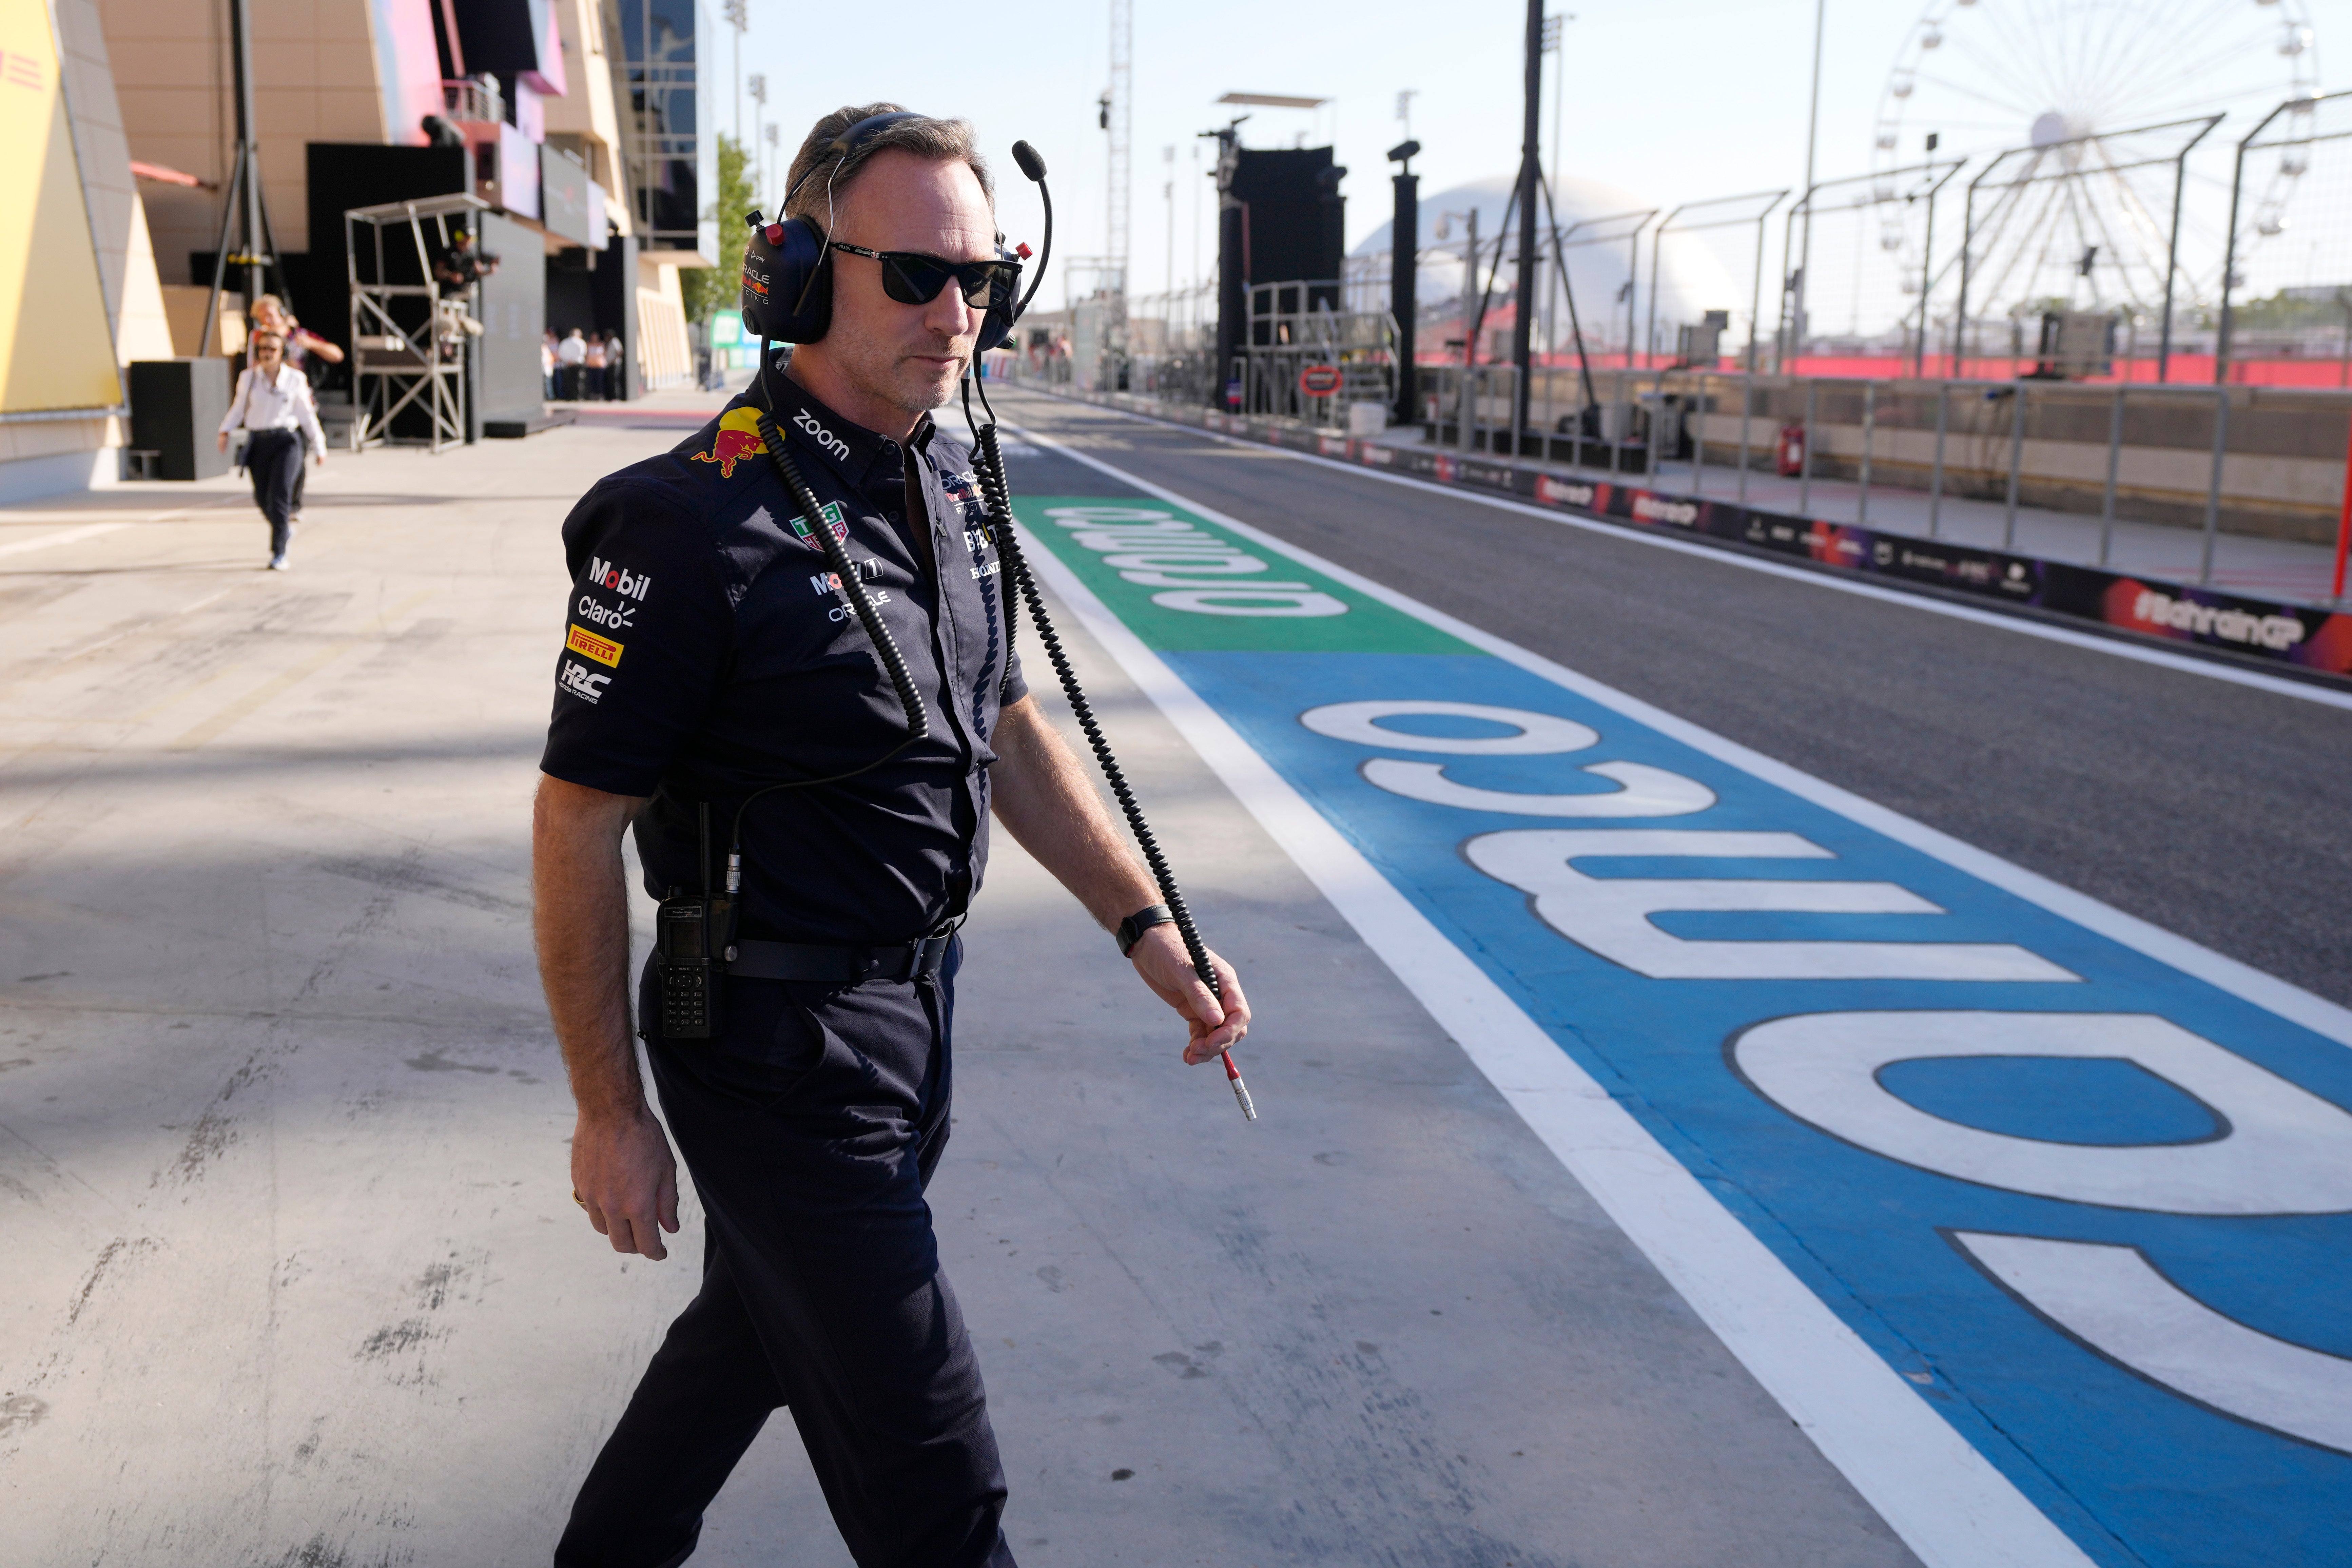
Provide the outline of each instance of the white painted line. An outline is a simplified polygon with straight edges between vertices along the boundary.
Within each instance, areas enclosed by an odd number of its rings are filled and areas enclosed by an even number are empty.
[[[87,524],[0,544],[0,557],[10,556],[111,532],[133,525],[124,521]]]
[[[1601,521],[1555,509],[1254,441],[1089,403],[1083,407],[1150,426],[1203,437],[1247,450],[1263,451],[1362,477],[1466,500],[1619,540],[1636,542],[1796,582],[1958,619],[2351,711],[2352,693],[2142,645],[1945,600],[1931,595],[1893,589],[1626,525]]]
[[[2091,1560],[1792,1272],[1451,942],[1040,542],[1027,557],[1197,752],[1570,1172],[1824,1454],[1929,1568],[2089,1568]],[[1362,590],[1369,585],[1216,512],[1034,434],[1040,444],[1288,553]],[[1451,631],[1444,617],[1383,591],[1381,597]]]

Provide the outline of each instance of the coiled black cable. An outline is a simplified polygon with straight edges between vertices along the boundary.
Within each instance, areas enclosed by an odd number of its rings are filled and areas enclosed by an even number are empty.
[[[1202,942],[1176,879],[1093,712],[1049,617],[1013,529],[1008,483],[1004,476],[995,419],[983,388],[979,395],[990,416],[987,425],[974,425],[978,475],[989,523],[1008,578],[1028,612],[1039,643],[1045,647],[1069,705],[1122,811],[1179,933],[1198,978],[1223,1005],[1222,984]],[[1006,595],[1007,649],[1011,647],[1012,595]],[[965,407],[969,421],[971,381],[966,382]]]

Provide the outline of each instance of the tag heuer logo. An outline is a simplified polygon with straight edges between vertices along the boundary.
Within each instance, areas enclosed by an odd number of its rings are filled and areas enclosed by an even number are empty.
[[[836,542],[846,542],[848,531],[844,510],[838,502],[824,502],[820,509],[820,514],[828,525]],[[804,519],[795,514],[791,521],[794,532],[803,544],[812,549],[823,549]]]

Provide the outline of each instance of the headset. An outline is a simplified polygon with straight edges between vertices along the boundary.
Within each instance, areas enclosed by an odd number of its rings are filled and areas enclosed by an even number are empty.
[[[821,342],[831,325],[834,278],[830,233],[811,216],[785,218],[782,212],[824,164],[820,159],[787,192],[774,221],[765,221],[756,209],[745,217],[750,231],[741,269],[741,310],[746,331],[754,337],[799,344]],[[1045,200],[1045,234],[1036,278],[1015,303],[1027,247],[1008,250],[998,234],[995,258],[1008,269],[992,294],[978,337],[974,355],[1002,345],[1034,294],[1051,254],[1052,212],[1049,193]],[[827,146],[827,224],[832,223],[831,193],[834,181],[848,163],[860,158],[873,141],[897,124],[928,117],[902,110],[874,115],[850,125]],[[1013,152],[1024,174],[1044,190],[1044,163],[1026,142],[1018,142]]]
[[[858,767],[823,778],[783,781],[750,793],[738,804],[725,860],[724,894],[711,888],[708,805],[699,806],[700,898],[673,889],[657,914],[657,931],[677,935],[675,944],[659,941],[666,1037],[675,1017],[678,1038],[708,1038],[719,1033],[723,960],[731,960],[741,877],[741,824],[751,802],[770,793],[845,780],[882,765],[929,734],[927,708],[901,654],[803,477],[773,416],[772,340],[804,344],[821,340],[831,324],[831,254],[825,230],[806,217],[764,224],[754,211],[743,262],[741,306],[746,329],[761,340],[758,378],[761,439],[895,689],[906,718],[906,734],[891,750]],[[1176,880],[1104,734],[1055,630],[1015,532],[995,416],[973,368],[968,366],[961,392],[989,535],[1003,561],[1005,680],[1008,685],[1017,614],[1024,605],[1068,702],[1131,829],[1199,979],[1222,1002],[1222,987]],[[1019,295],[1020,253],[996,248],[1012,271],[992,293],[972,357],[1005,342],[1039,287],[1051,252],[1053,216],[1044,160],[1026,142],[1016,142],[1012,152],[1024,175],[1040,189],[1045,225],[1035,277]],[[877,132],[919,115],[896,110],[858,121],[830,143],[834,177]],[[1258,1120],[1252,1099],[1228,1050],[1222,1062],[1244,1118]],[[975,420],[971,401],[977,386],[987,423]],[[786,202],[815,171],[813,167],[787,194]]]

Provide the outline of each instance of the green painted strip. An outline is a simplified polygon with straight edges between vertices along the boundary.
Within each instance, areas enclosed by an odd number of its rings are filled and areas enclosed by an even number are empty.
[[[1080,577],[1131,630],[1155,649],[1171,652],[1244,650],[1477,655],[1481,650],[1221,528],[1186,509],[1150,498],[1022,497],[1013,503],[1026,539],[1040,542]]]

